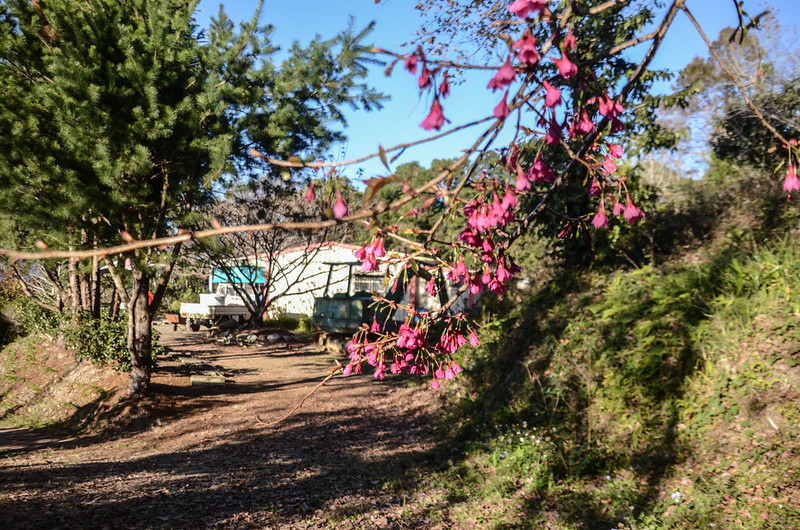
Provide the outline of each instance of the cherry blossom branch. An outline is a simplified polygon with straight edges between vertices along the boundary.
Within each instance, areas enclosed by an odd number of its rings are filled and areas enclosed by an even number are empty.
[[[565,168],[552,184],[535,208],[531,210],[503,245],[506,248],[522,235],[533,220],[542,212],[558,190],[563,184],[575,165],[577,159],[582,158],[589,150],[600,132],[609,122],[608,117],[604,117],[592,133],[590,133],[583,143],[576,156],[572,158]],[[617,103],[622,103],[644,73],[654,57],[675,17],[681,8],[685,8],[684,0],[674,0],[661,23],[650,47],[645,56],[616,99]]]
[[[459,63],[447,60],[433,59],[426,59],[426,62],[435,66],[446,67],[464,70],[497,70],[500,66],[488,65],[483,65],[464,63]],[[404,59],[405,55],[378,47],[372,47],[372,53],[387,55],[398,61]]]
[[[119,245],[88,250],[49,250],[41,241],[36,243],[44,250],[35,252],[0,248],[0,255],[12,261],[60,258],[72,258],[81,259],[95,257],[104,257],[114,254],[120,254],[134,250],[157,247],[163,249],[178,243],[220,235],[241,232],[257,232],[273,230],[320,230],[344,223],[372,218],[382,213],[396,210],[415,199],[419,195],[437,186],[468,159],[468,154],[465,154],[449,167],[444,169],[439,175],[418,188],[414,188],[405,196],[387,206],[381,203],[370,209],[365,209],[338,219],[313,222],[289,222],[219,227],[192,232],[186,231],[177,235],[151,239],[135,240]]]
[[[381,156],[380,152],[373,153],[354,159],[347,160],[339,162],[324,162],[320,161],[310,162],[299,160],[286,160],[271,158],[253,149],[250,149],[250,154],[255,157],[261,159],[270,164],[281,167],[292,168],[310,168],[315,169],[341,167],[364,162]],[[399,144],[389,148],[384,149],[384,153],[388,153],[400,150],[403,151],[411,147],[434,141],[455,133],[494,119],[493,117],[486,117],[469,123],[460,125],[438,134],[419,140],[407,143]]]

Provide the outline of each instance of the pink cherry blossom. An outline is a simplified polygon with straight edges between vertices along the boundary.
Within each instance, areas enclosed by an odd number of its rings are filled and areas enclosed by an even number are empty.
[[[374,374],[374,378],[379,380],[383,380],[385,378],[385,374],[386,364],[382,363],[377,366],[375,371]]]
[[[362,262],[361,267],[361,272],[370,272],[378,270],[377,258],[385,256],[384,241],[381,236],[368,245],[365,245],[354,251],[354,256]]]
[[[390,369],[391,373],[396,374],[400,374],[403,370],[407,365],[407,363],[404,367],[402,363],[394,362],[391,365]]]
[[[604,171],[609,174],[612,174],[618,170],[618,166],[612,157],[606,156],[602,165]]]
[[[467,274],[467,270],[463,260],[463,257],[459,256],[459,260],[456,264],[456,266],[450,269],[447,274],[447,278],[451,281],[455,283],[460,282],[463,277]]]
[[[612,213],[614,216],[618,216],[622,215],[624,208],[621,203],[617,201],[616,197],[612,197],[613,204],[612,209]]]
[[[489,237],[488,237],[482,241],[482,249],[484,253],[490,253],[495,249],[494,244],[491,238]]]
[[[521,166],[517,163],[517,179],[515,183],[515,187],[517,191],[525,191],[531,189],[531,184],[524,172]]]
[[[591,224],[596,228],[608,228],[608,220],[605,212],[604,205],[604,201],[601,200],[599,210],[593,218]]]
[[[577,43],[572,31],[572,26],[569,30],[563,41],[563,49],[568,50],[575,51],[577,48]]]
[[[494,109],[493,115],[498,119],[505,119],[510,113],[508,108],[507,101],[508,92],[507,90],[502,99]]]
[[[588,115],[588,111],[584,108],[580,114],[580,119],[574,123],[574,133],[584,135],[592,133],[594,130],[594,124]]]
[[[541,181],[547,183],[551,183],[556,180],[556,175],[540,154],[539,154],[527,174],[528,179],[534,182]]]
[[[443,114],[441,105],[436,97],[433,102],[428,116],[420,123],[420,127],[426,130],[430,130],[434,129],[439,130],[443,125],[445,121],[445,118]]]
[[[404,64],[407,71],[413,75],[415,75],[417,70],[417,66],[418,58],[416,53],[412,53],[404,58]]]
[[[348,215],[348,208],[343,199],[340,191],[336,190],[337,200],[333,208],[333,213],[336,218],[340,219]]]
[[[472,347],[476,347],[480,345],[480,341],[478,336],[477,335],[474,330],[470,330],[469,335],[469,342]],[[458,366],[454,364],[454,373],[458,373],[455,368]],[[460,371],[460,367],[459,370],[457,371]]]
[[[523,63],[533,66],[539,62],[540,56],[536,47],[535,38],[530,32],[530,30],[527,30],[520,39],[513,44],[513,48],[518,51],[517,55],[518,59]]]
[[[506,209],[507,211],[514,208],[518,205],[518,200],[516,194],[513,189],[507,186],[504,196],[502,200],[502,207]]]
[[[529,14],[543,11],[547,5],[547,0],[517,0],[509,6],[509,12],[517,16],[522,19],[526,18]]]
[[[429,293],[431,296],[435,296],[437,294],[438,290],[436,284],[435,278],[432,276],[426,283],[425,287],[425,291]]]
[[[601,115],[611,118],[615,118],[621,115],[624,111],[623,106],[612,99],[608,95],[604,95],[598,98],[598,108]]]
[[[498,263],[495,277],[498,282],[504,283],[513,278],[513,274],[508,270],[502,262]]]
[[[477,271],[476,273],[468,277],[469,288],[469,292],[474,295],[479,294],[483,288],[484,284],[481,279],[481,275]]]
[[[589,195],[592,196],[597,196],[601,195],[602,191],[596,179],[592,178],[592,183],[589,190]]]
[[[556,145],[560,143],[562,136],[562,129],[561,125],[557,122],[554,116],[550,120],[548,131],[545,138],[545,143],[548,145]]]
[[[418,85],[420,90],[427,88],[431,85],[431,73],[423,62],[422,71],[418,80]]]
[[[506,285],[495,278],[490,281],[487,286],[490,291],[496,294],[501,295],[505,293],[507,289]]]
[[[796,172],[794,165],[790,163],[788,166],[787,174],[784,181],[782,189],[789,195],[791,199],[791,192],[800,190],[800,179],[797,177]]]
[[[643,211],[634,205],[629,194],[627,194],[627,204],[624,210],[624,215],[630,224],[633,224],[640,220],[645,218],[645,215]]]
[[[612,158],[617,159],[621,158],[622,157],[624,153],[623,152],[622,146],[618,144],[613,144],[609,146],[609,154]]]
[[[437,350],[442,353],[448,354],[452,354],[466,344],[467,341],[460,332],[451,328],[445,331],[440,338],[440,340],[437,344]],[[442,378],[437,372],[437,377]]]
[[[450,95],[450,89],[447,71],[443,75],[443,79],[440,85],[438,90],[441,97],[444,98]]]
[[[562,102],[562,96],[560,90],[552,86],[547,80],[543,80],[543,85],[546,91],[545,99],[544,99],[546,107],[553,108],[558,105]]]
[[[316,197],[314,189],[316,183],[312,182],[311,182],[305,196],[306,201],[310,204],[314,202]]]
[[[475,230],[471,229],[465,229],[457,236],[458,240],[470,246],[477,248],[481,246],[481,240],[478,236],[478,234]]]
[[[487,86],[494,91],[505,87],[511,84],[515,80],[516,73],[510,62],[510,56],[505,63],[496,73]]]
[[[577,65],[570,60],[566,53],[567,52],[562,52],[562,57],[558,59],[552,59],[556,65],[559,71],[559,74],[565,79],[569,79],[574,76],[577,72]]]

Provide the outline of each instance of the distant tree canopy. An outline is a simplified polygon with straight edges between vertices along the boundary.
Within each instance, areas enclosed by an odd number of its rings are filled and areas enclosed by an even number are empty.
[[[707,152],[709,146],[714,154],[721,159],[771,170],[785,164],[786,150],[778,147],[773,134],[764,127],[760,120],[742,98],[740,90],[744,90],[768,123],[787,139],[800,138],[800,92],[797,87],[800,76],[800,53],[793,44],[794,34],[771,16],[765,16],[759,28],[749,31],[743,36],[740,29],[724,28],[713,43],[713,47],[742,86],[738,88],[713,57],[706,54],[697,57],[682,70],[676,81],[676,88],[689,94],[684,108],[671,111],[673,126],[682,130],[687,140],[683,148],[696,153]]]
[[[776,149],[774,137],[770,133],[745,106],[737,102],[726,106],[724,114],[716,124],[711,143],[715,154],[722,159],[732,160],[764,169],[773,169],[785,164],[786,154],[785,149]],[[800,79],[796,79],[774,90],[761,92],[754,96],[753,100],[768,122],[786,138],[800,140],[800,90],[798,86]]]

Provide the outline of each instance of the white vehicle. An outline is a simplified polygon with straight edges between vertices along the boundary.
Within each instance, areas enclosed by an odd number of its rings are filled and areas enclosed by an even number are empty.
[[[200,303],[180,303],[180,316],[186,319],[186,322],[193,331],[198,331],[201,325],[208,327],[214,326],[229,320],[237,320],[243,322],[250,317],[250,313],[241,298],[233,293],[228,293],[226,289],[219,289],[217,293],[200,294]]]

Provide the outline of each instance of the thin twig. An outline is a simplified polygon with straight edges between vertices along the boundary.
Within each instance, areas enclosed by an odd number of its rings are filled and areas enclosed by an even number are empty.
[[[265,161],[275,166],[291,168],[310,168],[314,169],[340,167],[360,163],[381,156],[379,152],[369,154],[359,158],[347,160],[339,162],[309,162],[293,160],[282,160],[269,157],[251,149],[250,154]],[[436,140],[449,135],[494,119],[494,117],[487,117],[466,124],[460,125],[438,134],[417,141],[400,144],[389,148],[383,149],[385,153],[402,150]]]
[[[343,370],[342,366],[337,363],[337,366],[331,370],[330,374],[327,376],[318,384],[291,410],[283,416],[275,420],[267,422],[263,422],[257,414],[256,417],[256,425],[266,427],[272,427],[282,422],[293,415],[298,409],[300,409],[307,399],[314,395],[317,391],[320,388],[336,375]]]

